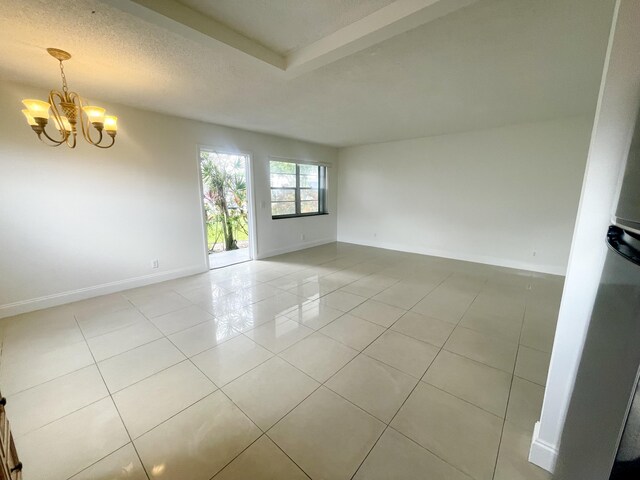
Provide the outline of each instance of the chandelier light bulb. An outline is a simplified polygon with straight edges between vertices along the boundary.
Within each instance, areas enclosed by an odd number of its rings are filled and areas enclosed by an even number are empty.
[[[30,126],[37,126],[37,123],[31,114],[28,109],[23,109],[22,112],[26,118]]]
[[[84,106],[83,109],[92,124],[103,124],[105,117],[105,109],[100,107],[94,106]]]
[[[116,132],[117,130],[117,116],[107,115],[104,118],[104,129],[108,132]]]
[[[40,118],[49,119],[49,110],[51,105],[47,102],[35,99],[25,99],[21,101],[27,108],[30,114],[34,119]]]

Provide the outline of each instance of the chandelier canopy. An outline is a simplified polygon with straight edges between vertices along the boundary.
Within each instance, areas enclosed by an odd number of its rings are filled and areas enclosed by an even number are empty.
[[[76,93],[68,90],[64,69],[63,62],[70,59],[71,55],[65,51],[54,48],[48,48],[47,52],[59,61],[62,81],[62,91],[50,90],[48,102],[35,99],[25,99],[21,102],[27,107],[22,111],[31,127],[41,141],[51,146],[58,146],[64,143],[71,148],[76,148],[77,126],[79,122],[82,135],[87,142],[99,148],[109,148],[114,145],[117,131],[117,116],[105,115],[105,108],[89,105]],[[51,113],[54,125],[58,133],[52,137],[47,133],[46,129]],[[110,143],[106,135],[111,139]]]

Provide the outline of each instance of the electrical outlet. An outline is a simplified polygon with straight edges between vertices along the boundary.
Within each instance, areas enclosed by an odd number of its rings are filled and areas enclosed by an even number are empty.
[[[154,270],[155,269],[159,268],[159,261],[158,259],[154,259],[153,261],[152,259],[151,266]]]

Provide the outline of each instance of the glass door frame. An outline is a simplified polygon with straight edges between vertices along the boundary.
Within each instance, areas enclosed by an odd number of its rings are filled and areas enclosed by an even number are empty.
[[[249,152],[242,151],[234,149],[197,144],[197,162],[198,182],[199,202],[200,206],[204,257],[204,262],[206,266],[206,270],[210,270],[206,213],[203,199],[204,195],[202,179],[201,156],[201,151],[245,157],[245,172],[247,188],[247,206],[248,226],[249,232],[248,236],[249,246],[248,248],[250,260],[256,259],[257,253],[257,234],[254,203],[254,194],[253,155]]]

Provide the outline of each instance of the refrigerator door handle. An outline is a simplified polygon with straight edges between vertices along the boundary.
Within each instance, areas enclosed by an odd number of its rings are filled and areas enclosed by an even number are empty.
[[[640,235],[640,223],[622,218],[613,216],[611,222],[615,225],[628,232]]]
[[[610,248],[617,253],[629,261],[640,266],[640,234],[625,230],[615,225],[611,225],[608,230],[607,237],[607,243]]]

